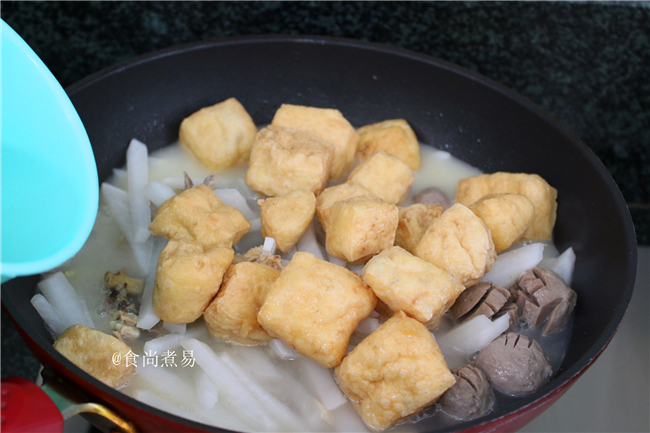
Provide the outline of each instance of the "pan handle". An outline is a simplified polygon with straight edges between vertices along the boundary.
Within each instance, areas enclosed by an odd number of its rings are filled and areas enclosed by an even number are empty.
[[[107,407],[97,403],[84,402],[80,395],[76,394],[57,377],[45,369],[42,373],[45,381],[42,387],[22,378],[15,378],[2,379],[2,430],[10,433],[27,432],[61,432],[64,420],[78,414],[91,419],[92,423],[102,431],[113,433],[139,433],[135,426]]]

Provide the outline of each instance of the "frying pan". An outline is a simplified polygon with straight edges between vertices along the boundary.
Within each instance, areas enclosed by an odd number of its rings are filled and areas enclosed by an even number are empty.
[[[338,108],[355,127],[392,118],[406,118],[422,143],[447,151],[486,172],[500,171],[538,173],[559,191],[557,221],[553,237],[560,251],[573,246],[577,256],[573,288],[578,295],[573,332],[566,356],[551,382],[524,398],[502,398],[496,411],[481,419],[440,428],[436,431],[515,431],[555,402],[604,350],[622,320],[632,294],[636,269],[636,244],[633,224],[621,193],[603,165],[577,136],[532,102],[497,83],[453,64],[398,48],[357,41],[324,37],[256,36],[207,41],[177,46],[138,57],[101,71],[66,89],[88,132],[97,163],[100,183],[109,177],[113,168],[124,165],[127,145],[133,136],[148,144],[150,152],[176,141],[181,120],[201,108],[235,96],[247,109],[257,124],[268,124],[281,103]],[[77,387],[133,422],[142,431],[222,431],[156,410],[102,384],[66,360],[52,348],[52,340],[30,302],[39,276],[31,276],[10,281],[2,286],[2,302],[37,359]],[[433,427],[423,421],[417,428],[429,432]]]

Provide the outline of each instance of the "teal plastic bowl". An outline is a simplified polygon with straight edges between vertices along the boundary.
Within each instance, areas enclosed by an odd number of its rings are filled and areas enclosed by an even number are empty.
[[[98,178],[95,160],[87,133],[67,94],[41,60],[13,29],[1,20],[1,51],[0,162],[1,166],[0,253],[2,282],[14,277],[40,273],[57,267],[79,251],[92,229],[98,208]]]

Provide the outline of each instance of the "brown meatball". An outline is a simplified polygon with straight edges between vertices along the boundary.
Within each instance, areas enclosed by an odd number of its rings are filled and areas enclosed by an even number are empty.
[[[494,402],[494,394],[491,386],[483,372],[477,368],[472,366],[465,366],[460,368],[452,370],[456,383],[444,393],[439,401],[442,411],[454,418],[460,420],[471,420],[486,415],[492,409]]]
[[[479,353],[475,365],[483,371],[496,389],[507,394],[518,396],[533,392],[549,380],[552,374],[552,368],[540,345],[534,340],[529,340],[526,336],[515,333],[507,333],[497,338]]]

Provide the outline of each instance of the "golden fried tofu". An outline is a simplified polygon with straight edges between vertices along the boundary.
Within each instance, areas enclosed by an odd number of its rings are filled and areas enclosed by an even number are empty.
[[[334,148],[331,175],[333,179],[339,178],[345,174],[352,165],[359,141],[359,135],[338,109],[333,109],[310,107],[286,104],[282,104],[275,114],[271,125],[294,128],[305,131],[333,144]]]
[[[414,171],[419,170],[420,166],[420,156],[419,143],[414,132],[408,123],[403,119],[395,119],[364,126],[356,130],[360,136],[360,140],[357,152],[364,159],[373,153],[380,150],[397,157],[405,163]]]
[[[283,252],[288,252],[294,244],[295,245],[307,228],[313,218],[315,211],[316,198],[312,191],[294,191],[290,193],[279,197],[269,198],[265,200],[258,200],[261,212],[261,219],[262,233],[263,237],[270,237],[275,239],[278,248]]]
[[[279,338],[300,353],[328,368],[337,366],[345,354],[349,339],[359,323],[371,313],[375,307],[377,299],[370,288],[354,273],[340,266],[321,260],[306,252],[297,252],[287,267],[283,269],[280,276],[272,285],[258,315],[258,321],[271,336]]]
[[[469,205],[469,209],[479,217],[490,231],[495,248],[497,254],[507,249],[519,239],[533,223],[535,212],[533,204],[526,196],[519,194],[502,193],[500,194],[489,194],[484,196],[473,204]]]
[[[324,230],[327,231],[328,221],[330,211],[333,204],[339,201],[370,194],[368,190],[360,185],[346,182],[346,183],[341,184],[327,188],[316,198],[316,214]]]
[[[441,216],[444,210],[443,206],[436,205],[415,204],[407,207],[399,208],[399,220],[395,240],[395,245],[401,247],[412,253],[415,247],[426,231],[437,218]]]
[[[489,231],[481,219],[465,206],[457,203],[442,214],[428,229],[414,250],[414,255],[444,270],[457,277],[467,288],[480,281],[484,274],[491,269],[496,259],[494,244]]]
[[[54,343],[54,348],[73,363],[84,371],[105,384],[113,388],[118,388],[128,383],[129,379],[136,371],[135,361],[127,363],[127,355],[131,350],[125,343],[117,338],[81,324],[77,324],[66,329]]]
[[[325,186],[330,176],[332,164],[333,145],[325,140],[301,130],[286,127],[270,126],[263,129],[257,134],[251,155],[249,168],[246,173],[246,183],[253,189],[267,196],[278,196],[297,190],[308,190],[316,194],[320,193]]]
[[[262,328],[257,319],[257,315],[271,285],[280,276],[280,271],[259,263],[243,262],[229,266],[218,294],[203,313],[205,322],[212,337],[245,345],[258,345],[273,338]]]
[[[153,234],[164,236],[169,239],[173,238],[194,240],[204,245],[227,243],[236,244],[250,229],[251,225],[237,209],[222,202],[208,186],[201,184],[194,188],[188,189],[167,200],[162,204],[148,230]]]
[[[493,174],[483,174],[460,180],[457,187],[456,202],[469,206],[487,194],[508,193],[514,193],[524,195],[532,202],[535,212],[533,223],[526,231],[520,240],[551,239],[556,217],[557,201],[557,190],[549,185],[543,178],[535,174],[498,172]]]
[[[407,165],[398,158],[383,151],[377,151],[368,157],[351,172],[347,180],[348,182],[359,184],[376,196],[388,203],[393,204],[398,204],[403,202],[408,195],[410,187],[414,180],[413,172]]]
[[[435,321],[447,311],[453,304],[458,296],[465,290],[465,286],[455,277],[433,265],[415,256],[398,246],[394,246],[383,251],[369,260],[363,269],[361,277],[370,286],[377,297],[389,306],[392,311],[402,310],[412,317],[421,322]]]
[[[153,310],[159,318],[166,322],[179,324],[192,322],[199,318],[219,289],[224,275],[234,258],[234,252],[230,245],[216,244],[204,246],[194,240],[179,239],[175,238],[169,241],[159,256],[153,292]]]
[[[455,381],[431,332],[421,323],[409,317],[402,311],[398,311],[347,355],[336,370],[336,375],[340,388],[352,401],[366,424],[374,431],[384,430],[396,422],[417,412],[435,402]]]
[[[386,203],[372,195],[366,195],[337,202],[331,207],[326,234],[326,249],[328,253],[347,262],[364,263],[372,256],[393,245],[399,217],[397,207]]]
[[[203,165],[212,170],[223,170],[246,163],[248,161],[257,129],[252,119],[243,106],[234,97],[212,106],[203,108],[183,120],[180,127],[179,139],[182,146],[196,156]]]

